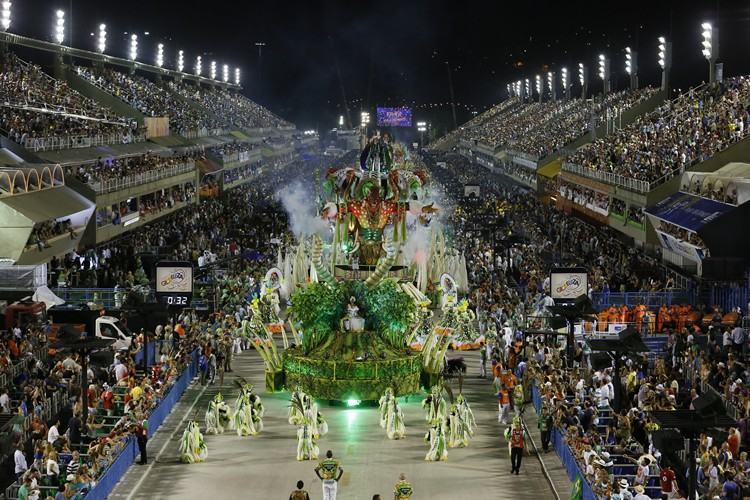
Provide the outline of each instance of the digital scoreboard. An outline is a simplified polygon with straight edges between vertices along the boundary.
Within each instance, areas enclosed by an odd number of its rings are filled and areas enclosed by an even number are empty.
[[[193,293],[193,268],[191,262],[160,261],[156,265],[156,296],[158,301],[169,307],[185,308],[190,306]]]

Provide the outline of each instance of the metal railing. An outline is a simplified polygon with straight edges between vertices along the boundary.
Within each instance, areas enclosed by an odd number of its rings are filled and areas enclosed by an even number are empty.
[[[650,308],[654,308],[659,307],[663,304],[669,306],[675,303],[689,303],[691,294],[688,290],[675,289],[661,292],[632,292],[618,293],[592,292],[592,303],[594,308],[601,309],[613,305],[625,305],[629,307],[643,304]]]
[[[611,185],[616,185],[635,192],[646,194],[651,191],[651,186],[650,182],[635,179],[618,174],[587,168],[580,165],[568,162],[564,162],[561,170],[570,172]]]
[[[226,130],[218,128],[203,128],[194,130],[189,130],[182,133],[181,135],[187,139],[192,139],[204,137],[224,135]]]
[[[25,138],[20,142],[24,147],[35,152],[44,151],[51,151],[67,149],[84,148],[107,145],[121,144],[125,144],[145,141],[145,134],[113,134],[115,133],[92,136],[55,136],[40,138]]]
[[[100,288],[77,288],[59,287],[51,289],[53,293],[68,303],[93,303],[101,305],[105,308],[119,308],[123,306],[130,292],[131,293],[140,293],[145,301],[143,302],[152,303],[156,301],[153,288],[143,292],[138,292],[126,289]]]
[[[195,170],[195,163],[192,159],[180,164],[167,167],[163,167],[141,173],[133,174],[124,177],[91,182],[87,184],[99,194],[108,193],[141,185],[147,183],[174,176]]]

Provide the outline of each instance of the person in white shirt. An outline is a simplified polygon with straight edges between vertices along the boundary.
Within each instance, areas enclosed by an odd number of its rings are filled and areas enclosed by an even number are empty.
[[[11,413],[10,403],[10,399],[7,388],[3,388],[0,395],[0,412],[7,414]]]
[[[127,377],[128,371],[127,367],[122,363],[120,362],[115,365],[115,369],[114,369],[117,382],[119,382],[125,378]]]
[[[27,462],[24,454],[22,450],[22,445],[18,444],[16,448],[14,455],[14,459],[15,467],[14,469],[16,477],[20,480],[28,468]]]
[[[59,423],[60,425],[59,419],[55,421],[54,425],[51,426],[48,432],[47,440],[50,444],[54,444],[60,436],[58,429]]]

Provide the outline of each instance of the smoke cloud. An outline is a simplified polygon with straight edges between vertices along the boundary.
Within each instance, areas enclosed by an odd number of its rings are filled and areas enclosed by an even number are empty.
[[[288,215],[291,229],[296,236],[309,236],[317,233],[321,238],[325,239],[329,237],[331,233],[329,223],[322,219],[316,215],[316,204],[315,195],[309,187],[305,185],[301,181],[297,181],[276,192],[276,198],[280,201]]]

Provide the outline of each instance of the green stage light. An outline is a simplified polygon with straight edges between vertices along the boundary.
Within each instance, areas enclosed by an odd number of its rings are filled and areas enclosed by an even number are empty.
[[[347,407],[355,407],[361,404],[361,400],[352,399],[348,399],[346,402]]]

